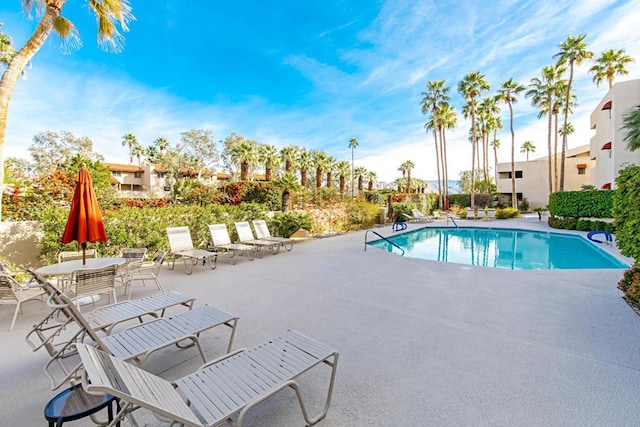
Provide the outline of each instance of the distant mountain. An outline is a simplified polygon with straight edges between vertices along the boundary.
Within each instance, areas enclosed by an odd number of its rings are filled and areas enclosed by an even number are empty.
[[[449,194],[460,194],[461,190],[458,184],[458,180],[449,180],[448,183],[449,190]],[[429,188],[428,192],[438,193],[437,192],[437,180],[428,180],[430,181],[425,181],[429,184]]]

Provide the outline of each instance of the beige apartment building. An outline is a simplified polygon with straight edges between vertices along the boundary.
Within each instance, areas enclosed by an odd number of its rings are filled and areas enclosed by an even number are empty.
[[[624,140],[627,131],[623,128],[623,118],[635,107],[640,104],[640,79],[616,83],[602,99],[592,113],[590,119],[591,129],[595,131],[590,141],[591,159],[595,160],[596,165],[591,175],[591,184],[601,189],[615,188],[615,180],[620,170],[629,164],[640,164],[640,151],[631,152],[627,150],[627,144]]]
[[[549,198],[548,173],[548,156],[526,161],[515,162],[516,192],[519,204],[526,197],[531,209],[547,207]],[[589,144],[566,150],[565,157],[565,176],[564,187],[565,191],[581,190],[583,185],[589,185],[591,176],[595,163],[591,158]],[[497,189],[505,202],[510,203],[512,191],[511,168],[511,162],[505,162],[497,164]],[[558,155],[558,175],[560,172],[560,160]]]
[[[116,188],[118,197],[127,198],[161,198],[170,195],[170,187],[166,180],[167,172],[161,165],[153,164],[147,164],[139,165],[108,163],[102,163],[111,173],[111,183]],[[201,177],[207,185],[217,185],[222,181],[228,180],[227,174],[221,173],[204,172]],[[181,172],[183,176],[197,176],[197,171],[189,171],[185,170]]]
[[[640,164],[640,151],[629,152],[625,141],[626,131],[623,127],[623,118],[635,107],[640,104],[640,79],[615,83],[592,112],[590,118],[590,125],[594,133],[590,140],[590,144],[567,150],[565,165],[565,183],[564,187],[565,191],[579,190],[585,185],[591,185],[599,189],[615,189],[615,180],[620,170],[629,164]],[[531,209],[547,206],[549,197],[547,171],[547,156],[533,160],[516,163],[516,189],[519,202],[524,197],[529,201]],[[511,197],[511,162],[497,164],[497,182],[498,192],[508,201]]]

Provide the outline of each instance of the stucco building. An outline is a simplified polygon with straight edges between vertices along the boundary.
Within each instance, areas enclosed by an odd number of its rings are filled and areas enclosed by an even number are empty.
[[[596,165],[591,175],[591,184],[599,188],[615,188],[615,180],[619,171],[629,164],[640,164],[640,150],[633,152],[627,150],[627,144],[624,140],[627,132],[623,127],[623,118],[635,107],[640,103],[640,78],[615,84],[601,100],[593,111],[590,118],[591,128],[594,132],[590,142],[591,159],[595,160]]]

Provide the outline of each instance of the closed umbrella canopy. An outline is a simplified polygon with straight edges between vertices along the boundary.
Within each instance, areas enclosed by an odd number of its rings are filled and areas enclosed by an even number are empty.
[[[61,239],[62,243],[69,243],[75,240],[83,247],[83,264],[85,263],[84,250],[85,252],[87,242],[105,242],[107,238],[101,213],[97,201],[90,174],[85,166],[80,168],[70,212],[64,232]]]

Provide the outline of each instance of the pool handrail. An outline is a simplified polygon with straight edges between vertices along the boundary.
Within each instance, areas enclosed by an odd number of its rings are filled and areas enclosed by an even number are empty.
[[[364,248],[365,252],[367,249],[367,242],[368,244],[367,237],[369,232],[370,232],[376,235],[383,240],[387,242],[398,249],[402,252],[401,256],[403,256],[405,252],[405,250],[388,239],[375,231],[371,229],[367,229],[365,233],[365,237]]]
[[[450,219],[451,220],[455,226],[455,228],[459,228],[458,224],[455,221],[453,217],[451,217],[451,216],[448,212],[446,213],[447,217],[447,226]]]

